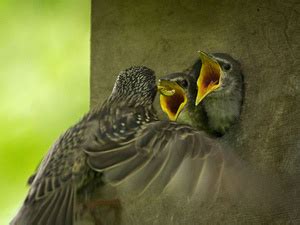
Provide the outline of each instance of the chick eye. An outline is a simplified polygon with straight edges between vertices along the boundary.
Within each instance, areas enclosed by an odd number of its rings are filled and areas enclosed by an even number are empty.
[[[224,64],[223,65],[223,69],[228,71],[229,70],[231,69],[231,65],[226,63]]]
[[[177,82],[181,87],[186,88],[188,87],[188,83],[187,80],[183,79],[184,80],[178,80]]]

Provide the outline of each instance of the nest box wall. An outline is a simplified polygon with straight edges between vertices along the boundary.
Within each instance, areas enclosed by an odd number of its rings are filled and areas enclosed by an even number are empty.
[[[224,138],[238,154],[242,158],[253,165],[262,172],[278,174],[284,177],[288,177],[288,182],[297,190],[300,175],[300,77],[299,73],[300,55],[299,39],[300,41],[299,18],[300,5],[297,0],[279,1],[264,1],[256,0],[252,1],[232,0],[219,1],[215,0],[202,1],[192,0],[156,0],[136,1],[110,0],[112,1],[94,0],[92,4],[91,68],[91,106],[101,102],[109,95],[116,77],[119,71],[133,65],[145,65],[156,71],[157,76],[179,71],[191,65],[198,56],[197,50],[203,50],[207,52],[223,52],[228,53],[241,62],[244,74],[245,94],[243,109],[240,121],[234,126]],[[143,204],[135,206],[128,206],[124,216],[124,221],[130,224],[141,221],[145,224],[160,224],[159,218],[168,214],[172,207],[161,204],[157,207],[154,203],[143,208]],[[207,215],[203,221],[209,221],[213,214],[215,221],[222,221],[229,224],[240,224],[241,220],[237,221],[234,213],[226,217],[223,210],[218,219],[218,212]],[[198,215],[194,216],[189,214],[185,220],[186,224],[200,223],[202,217]],[[245,220],[255,222],[257,218],[241,215]],[[183,214],[179,206],[177,214]],[[300,204],[300,198],[293,204]],[[155,208],[154,213],[147,213]]]

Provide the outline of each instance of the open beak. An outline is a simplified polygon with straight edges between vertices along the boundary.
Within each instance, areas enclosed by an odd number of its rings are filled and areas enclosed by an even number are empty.
[[[215,90],[220,86],[220,82],[222,74],[221,65],[220,67],[219,63],[210,56],[204,52],[200,51],[199,50],[200,56],[200,58],[202,62],[202,66],[200,72],[200,74],[198,78],[197,83],[198,90],[195,104],[196,106],[210,93]]]
[[[171,121],[176,121],[180,113],[186,104],[187,102],[187,97],[184,91],[177,83],[173,81],[159,79],[157,87],[160,94],[160,105],[162,109],[168,116]]]

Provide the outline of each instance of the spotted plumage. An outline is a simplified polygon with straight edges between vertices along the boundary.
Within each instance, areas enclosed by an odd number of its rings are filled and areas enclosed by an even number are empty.
[[[156,118],[152,111],[152,102],[156,92],[155,79],[153,71],[145,67],[132,67],[121,72],[118,77],[113,92],[103,105],[95,108],[85,116],[76,124],[67,130],[52,146],[40,164],[35,174],[29,178],[30,189],[22,207],[14,219],[11,224],[33,225],[42,224],[44,225],[51,224],[65,225],[74,224],[75,214],[76,195],[88,184],[100,182],[94,180],[102,175],[94,170],[88,165],[88,156],[85,151],[93,147],[94,143],[105,146],[125,140],[130,139],[143,123],[149,122]],[[138,115],[144,115],[141,117],[137,118]]]

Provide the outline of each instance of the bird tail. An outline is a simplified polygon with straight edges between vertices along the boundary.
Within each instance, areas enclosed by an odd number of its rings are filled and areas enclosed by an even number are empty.
[[[10,223],[10,225],[73,225],[75,218],[75,187],[71,183],[53,192],[48,194],[44,197],[37,200],[35,199],[26,199],[23,205],[17,214],[14,218]]]

